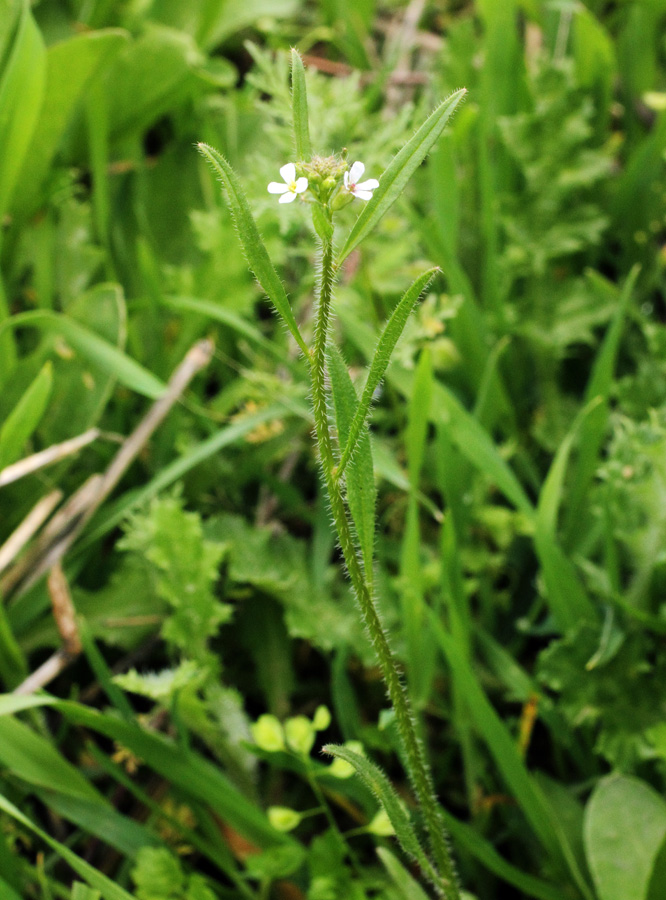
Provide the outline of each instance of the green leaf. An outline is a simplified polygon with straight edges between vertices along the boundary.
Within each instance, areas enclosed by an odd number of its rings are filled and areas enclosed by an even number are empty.
[[[417,132],[394,158],[379,180],[379,186],[374,192],[372,199],[367,203],[351,230],[337,260],[338,267],[349,254],[371,231],[403,191],[409,179],[426,157],[444,128],[448,120],[466,93],[464,88],[455,92],[437,107]]]
[[[6,64],[0,78],[0,181],[0,221],[8,209],[17,179],[36,126],[43,99],[46,65],[46,54],[41,34],[34,20],[28,2],[24,2],[15,37],[10,49]]]
[[[373,571],[376,491],[370,438],[366,428],[363,428],[356,443],[356,451],[346,474],[346,497],[361,549],[367,579],[372,582]],[[339,439],[341,443],[346,440],[358,403],[358,399],[346,365],[337,347],[330,345],[328,349],[329,363],[329,371]]]
[[[50,742],[23,723],[11,716],[0,717],[0,762],[15,776],[30,784],[68,795],[102,803],[106,802],[97,791],[80,772],[72,764],[68,762]]]
[[[72,887],[71,900],[100,900],[101,896],[99,891],[91,888],[80,882],[75,882]]]
[[[588,404],[596,398],[601,398],[601,403],[595,412],[582,426],[577,459],[572,475],[570,493],[565,520],[565,533],[570,540],[578,533],[581,514],[588,496],[588,491],[598,465],[599,455],[608,426],[608,413],[609,397],[621,338],[625,321],[639,272],[639,266],[633,266],[617,298],[615,289],[611,289],[612,298],[617,304],[616,311],[595,359],[593,369],[585,393],[585,399]]]
[[[0,809],[15,819],[35,834],[68,863],[70,867],[94,889],[98,890],[105,900],[135,900],[132,896],[88,863],[79,857],[67,847],[54,839],[31,822],[18,808],[2,795],[0,795]]]
[[[195,312],[228,326],[241,335],[256,343],[263,350],[277,358],[287,366],[290,362],[282,348],[274,342],[269,340],[253,325],[241,316],[212,301],[191,297],[177,296],[161,298],[161,302],[169,308],[186,312]]]
[[[142,848],[138,854],[136,863],[131,873],[135,885],[138,900],[150,900],[150,898],[169,898],[175,895],[180,896],[184,888],[185,880],[183,871],[179,860],[167,848]]]
[[[521,756],[515,741],[488,699],[474,671],[451,636],[446,632],[438,618],[428,609],[430,623],[465,701],[472,719],[501,773],[537,837],[555,860],[566,865],[580,891],[587,900],[593,900],[592,894],[579,867],[568,839],[543,792],[530,774]]]
[[[124,31],[113,29],[104,29],[80,34],[49,47],[46,56],[46,83],[40,115],[21,171],[20,188],[12,206],[31,210],[37,193],[43,182],[69,123],[83,100],[92,79],[99,70],[105,66],[127,41],[129,35]]]
[[[524,872],[505,860],[497,851],[490,842],[481,836],[474,827],[460,821],[446,811],[442,810],[445,825],[456,845],[468,851],[484,866],[504,881],[516,887],[528,897],[538,900],[564,900],[562,889]]]
[[[246,197],[240,185],[240,180],[228,163],[215,149],[204,143],[198,143],[198,149],[212,167],[224,189],[230,206],[236,229],[250,268],[277,311],[280,314],[303,353],[309,358],[309,351],[299,330],[283,285],[274,268],[253,217]]]
[[[384,847],[378,847],[376,852],[387,871],[400,892],[402,900],[428,900],[428,897],[420,886],[404,867],[397,858]]]
[[[297,161],[309,161],[312,156],[312,151],[309,132],[309,126],[307,96],[304,66],[300,55],[296,49],[292,47],[291,56],[292,98],[293,122]]]
[[[652,872],[660,850],[666,837],[666,804],[661,796],[644,782],[634,777],[611,775],[598,783],[586,807],[584,829],[585,846],[589,864],[600,900],[647,900]]]
[[[342,745],[327,744],[322,748],[323,752],[344,760],[350,764],[364,783],[377,798],[385,810],[395,831],[396,837],[405,853],[419,864],[424,873],[433,884],[438,885],[440,881],[425,853],[421,845],[409,816],[386,775],[378,766],[359,754]]]
[[[357,442],[368,417],[374,394],[383,379],[394,349],[414,308],[434,277],[441,270],[435,267],[422,274],[411,286],[402,297],[388,321],[380,337],[371,362],[365,386],[349,429],[349,433],[345,443],[338,468],[338,476],[342,473],[355,451]]]
[[[80,325],[68,316],[47,310],[36,310],[18,314],[0,324],[0,334],[7,329],[29,326],[34,326],[46,331],[62,334],[75,350],[104,372],[113,375],[125,386],[151,399],[159,398],[166,389],[166,385],[149,371],[117,348],[101,338],[92,331]]]
[[[49,360],[42,368],[5,421],[0,429],[0,470],[18,460],[21,456],[23,448],[26,442],[33,433],[42,417],[50,396],[52,388],[52,365]]]

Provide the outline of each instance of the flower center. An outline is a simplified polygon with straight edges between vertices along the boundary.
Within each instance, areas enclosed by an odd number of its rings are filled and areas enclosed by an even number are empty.
[[[293,181],[288,184],[288,188],[290,192],[296,193],[297,186],[295,181]]]

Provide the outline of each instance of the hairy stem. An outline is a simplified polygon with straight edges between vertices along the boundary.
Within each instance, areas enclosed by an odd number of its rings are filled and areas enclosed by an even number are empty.
[[[418,799],[428,832],[431,851],[441,879],[440,889],[446,900],[461,900],[431,774],[423,748],[417,736],[414,718],[407,693],[401,681],[399,668],[380,619],[360,562],[340,483],[335,476],[336,462],[328,422],[326,384],[326,345],[329,328],[334,272],[332,239],[324,239],[322,245],[321,269],[318,280],[318,304],[311,357],[312,396],[317,440],[325,482],[335,525],[351,582],[368,632],[379,661],[389,696],[395,712],[410,779]]]

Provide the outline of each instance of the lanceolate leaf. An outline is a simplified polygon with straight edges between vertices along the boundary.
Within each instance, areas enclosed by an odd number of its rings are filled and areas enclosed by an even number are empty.
[[[353,766],[357,774],[378,799],[384,808],[395,831],[396,836],[405,853],[416,861],[433,884],[440,884],[439,880],[419,841],[411,821],[388,778],[378,766],[359,754],[342,745],[329,744],[323,747],[323,752],[344,760]]]
[[[308,110],[305,76],[305,72],[302,60],[297,50],[292,47],[291,54],[292,94],[293,120],[297,160],[302,161],[309,161],[312,155],[309,131]]]
[[[228,163],[215,149],[204,143],[198,143],[198,149],[214,170],[225,191],[232,213],[236,229],[249,265],[257,280],[284,321],[304,354],[309,357],[309,351],[299,330],[283,285],[274,268],[253,217],[248,203],[237,176]]]
[[[367,429],[363,428],[358,439],[356,451],[347,471],[346,482],[346,493],[348,505],[358,538],[368,581],[372,581],[373,566],[376,493],[371,445]],[[341,443],[346,440],[352,420],[358,404],[358,399],[344,360],[337,347],[332,344],[329,348],[329,370],[339,438]]]
[[[455,92],[437,107],[413,137],[394,158],[380,178],[380,184],[356,221],[338,258],[338,266],[358,244],[364,239],[399,196],[414,172],[425,158],[442,132],[448,120],[466,93],[464,88]]]
[[[384,376],[394,349],[410,315],[417,303],[439,269],[434,268],[427,271],[416,280],[403,296],[388,321],[381,335],[374,354],[362,396],[349,429],[349,434],[343,451],[338,469],[338,474],[342,473],[353,454],[369,413],[374,393]]]

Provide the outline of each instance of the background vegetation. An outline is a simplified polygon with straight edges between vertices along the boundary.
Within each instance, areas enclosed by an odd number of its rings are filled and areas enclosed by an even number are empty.
[[[275,320],[247,270],[219,189],[193,146],[203,140],[219,148],[236,168],[304,330],[311,318],[316,241],[301,204],[279,208],[265,187],[293,154],[287,49],[296,45],[306,61],[313,147],[326,154],[346,149],[375,178],[440,98],[465,85],[469,96],[402,198],[345,266],[335,306],[337,331],[353,378],[369,358],[382,324],[416,274],[435,264],[443,270],[408,326],[373,413],[379,600],[421,722],[464,889],[480,900],[660,900],[666,893],[666,551],[666,307],[664,299],[666,65],[665,0],[479,0],[475,3],[373,0],[40,0],[0,0],[0,538],[0,680],[0,895],[4,898],[182,900],[225,898],[424,900],[417,869],[398,852],[376,798],[337,760],[332,765],[317,752],[326,741],[354,742],[389,772],[407,807],[413,802],[398,761],[396,728],[339,562],[313,450],[305,371],[293,341]],[[28,474],[13,464],[87,432],[86,446]],[[149,408],[194,345],[164,421],[150,430]],[[359,211],[356,202],[341,213],[348,229]]]

